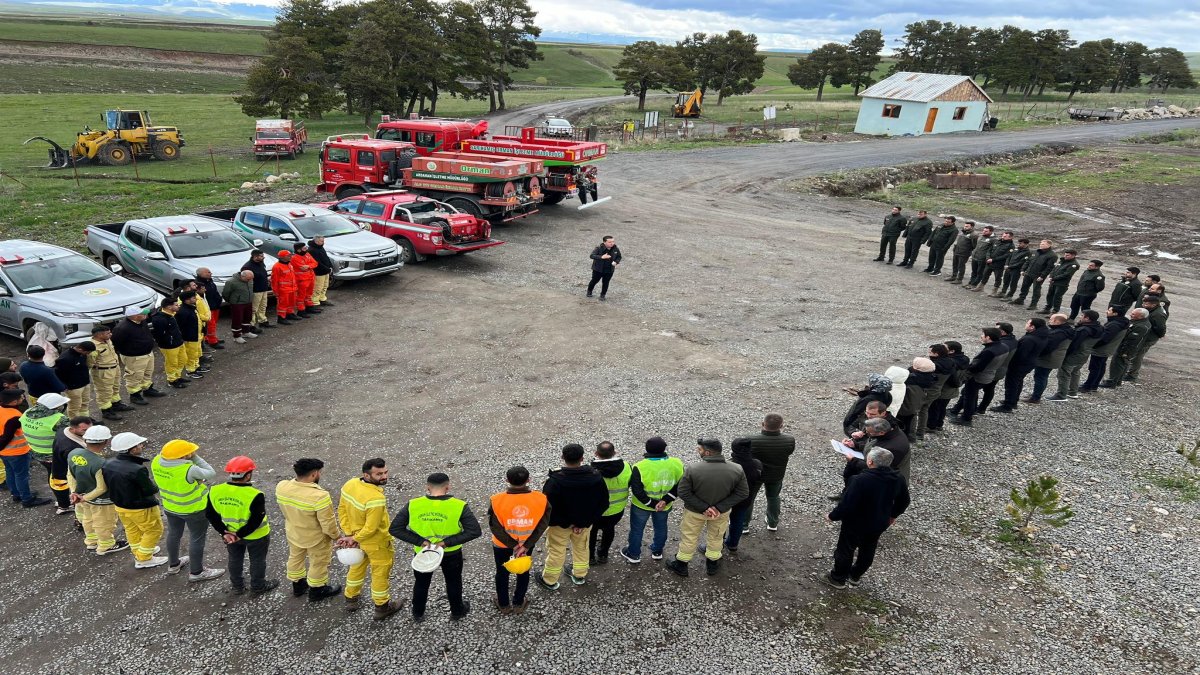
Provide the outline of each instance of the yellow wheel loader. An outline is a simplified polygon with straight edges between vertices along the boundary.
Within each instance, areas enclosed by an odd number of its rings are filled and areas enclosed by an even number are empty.
[[[672,111],[673,118],[687,118],[700,117],[702,110],[702,90],[698,88],[693,92],[678,92]]]
[[[105,130],[93,130],[86,126],[69,150],[65,149],[51,139],[39,136],[28,139],[24,144],[41,139],[51,145],[49,167],[59,168],[91,162],[114,166],[129,164],[136,157],[152,157],[165,161],[176,160],[185,143],[182,135],[177,127],[153,127],[147,111],[109,110],[102,114],[101,119],[105,126]]]

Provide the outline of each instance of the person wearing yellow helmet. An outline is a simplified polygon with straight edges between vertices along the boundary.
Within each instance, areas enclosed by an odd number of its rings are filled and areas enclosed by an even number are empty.
[[[530,553],[548,526],[550,509],[546,495],[528,488],[529,472],[524,466],[514,466],[506,472],[507,489],[491,497],[488,514],[496,567],[494,605],[502,614],[523,613],[528,605],[527,592],[532,561]],[[509,598],[509,573],[517,576],[516,588]]]
[[[209,523],[205,515],[209,482],[216,477],[216,470],[198,454],[199,446],[187,440],[175,439],[166,443],[151,463],[151,472],[158,487],[167,523],[167,531],[165,543],[169,561],[167,575],[177,575],[185,564],[189,564],[189,582],[201,582],[220,577],[225,571],[220,568],[205,568],[203,560]],[[189,533],[188,555],[180,557],[180,545],[185,527]]]

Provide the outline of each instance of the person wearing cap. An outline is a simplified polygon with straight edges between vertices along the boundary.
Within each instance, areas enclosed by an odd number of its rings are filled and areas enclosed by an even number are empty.
[[[450,494],[450,479],[445,473],[433,473],[428,476],[426,483],[426,495],[411,500],[398,512],[389,529],[392,536],[412,545],[416,554],[431,546],[442,550],[443,556],[440,566],[445,582],[452,620],[462,619],[470,612],[470,603],[462,598],[463,544],[481,536],[480,525],[468,505]],[[415,621],[423,621],[433,572],[414,571],[414,584],[412,600],[412,616]]]
[[[212,276],[211,269],[204,267],[199,267],[196,272],[195,284],[203,302],[207,304],[210,316],[205,325],[205,344],[214,349],[224,349],[224,341],[217,338],[217,327],[223,304],[223,297]]]
[[[907,480],[892,468],[893,453],[883,447],[874,447],[867,452],[864,464],[866,468],[849,482],[839,503],[827,516],[828,521],[842,523],[834,555],[834,568],[824,576],[824,582],[840,590],[848,585],[859,586],[862,577],[872,564],[879,539],[884,531],[908,508],[910,501]]]
[[[285,533],[289,548],[287,576],[292,583],[294,597],[307,595],[310,602],[317,602],[338,595],[342,590],[341,585],[329,585],[329,570],[333,543],[341,537],[330,494],[319,483],[324,463],[316,458],[301,458],[292,465],[296,478],[281,481],[276,485],[275,496],[285,522]]]
[[[526,596],[530,575],[529,570],[517,575],[515,589],[509,594],[509,571],[505,566],[510,560],[529,556],[548,526],[551,508],[544,493],[528,488],[529,471],[524,466],[513,466],[506,471],[506,491],[491,496],[488,512],[489,528],[492,536],[493,550],[496,569],[495,578],[496,593],[492,602],[502,614],[523,613],[529,604]]]
[[[610,549],[615,536],[615,528],[622,518],[629,499],[629,484],[632,473],[632,466],[616,455],[616,450],[612,441],[603,441],[597,445],[591,467],[599,473],[604,481],[608,492],[608,505],[591,530],[589,538],[589,564],[594,565],[607,564]]]
[[[757,498],[759,486],[764,489],[767,509],[764,519],[767,530],[774,533],[778,528],[781,511],[781,493],[789,459],[795,450],[795,437],[782,432],[784,421],[779,414],[769,414],[764,417],[760,432],[750,437],[753,456],[763,463],[761,482],[756,484],[750,496],[751,504],[745,518],[744,534],[748,529],[753,519],[754,502]]]
[[[684,505],[680,544],[674,560],[667,563],[666,567],[679,576],[688,577],[688,564],[696,552],[701,533],[705,536],[706,573],[710,576],[718,573],[724,539],[729,526],[731,509],[750,496],[749,485],[743,469],[739,464],[725,461],[721,442],[716,439],[697,439],[697,450],[702,461],[688,465],[678,485],[679,495]]]
[[[30,488],[29,475],[31,457],[30,446],[22,428],[22,414],[19,408],[26,401],[25,392],[19,389],[2,389],[0,393],[0,461],[5,466],[6,482],[9,487],[13,501],[22,503],[23,507],[30,508],[51,503],[55,500],[41,497]]]
[[[270,539],[270,527],[266,518],[265,495],[251,484],[256,464],[247,456],[237,456],[228,461],[224,469],[229,476],[228,482],[216,484],[209,490],[204,512],[210,524],[222,536],[228,551],[228,566],[232,591],[236,595],[244,594],[246,589],[243,572],[245,560],[249,558],[250,591],[257,596],[279,587],[279,580],[267,580],[266,575],[266,560]]]
[[[254,338],[258,337],[258,332],[252,322],[254,292],[253,294],[254,273],[250,270],[243,270],[226,281],[221,292],[223,299],[228,306],[231,317],[232,333],[235,343],[242,344],[246,343],[245,337]]]
[[[54,367],[55,373],[67,388],[63,393],[68,400],[66,415],[71,418],[88,412],[88,391],[91,381],[88,359],[95,350],[95,344],[90,341],[83,341],[63,351],[56,361]],[[114,419],[120,419],[119,415]]]
[[[84,532],[86,549],[102,556],[129,548],[128,541],[115,537],[118,518],[113,502],[107,493],[107,487],[102,471],[105,461],[104,455],[112,438],[109,428],[102,425],[91,425],[83,434],[84,447],[72,450],[67,457],[67,481],[70,492],[70,499],[75,508],[75,514]]]
[[[112,501],[132,548],[136,570],[160,566],[168,562],[168,557],[156,555],[161,550],[157,544],[163,534],[164,526],[157,496],[159,490],[151,479],[149,468],[145,466],[148,460],[142,455],[148,439],[131,432],[123,432],[112,438],[111,447],[116,454],[111,460],[105,462],[101,470],[108,495]]]
[[[181,307],[178,299],[168,297],[163,299],[159,311],[153,314],[149,320],[151,332],[162,356],[168,385],[179,389],[186,388],[188,381],[184,376],[184,370],[188,364],[188,358],[184,346],[184,337],[176,317]]]
[[[133,410],[133,406],[122,403],[120,395],[120,381],[119,358],[112,341],[112,329],[105,325],[95,325],[92,330],[92,343],[95,349],[87,356],[87,364],[97,403],[103,417],[107,419],[119,412]]]
[[[1068,320],[1074,321],[1081,310],[1091,309],[1092,303],[1105,286],[1105,278],[1100,269],[1103,263],[1099,260],[1091,260],[1081,275],[1071,300]]]
[[[165,543],[168,556],[168,575],[177,575],[185,564],[189,564],[189,582],[199,582],[214,579],[224,573],[223,568],[205,568],[203,560],[209,522],[206,515],[208,483],[216,478],[216,470],[198,454],[199,445],[182,439],[175,439],[166,443],[151,462],[151,472],[158,487],[163,509],[166,515],[167,529]],[[181,541],[185,527],[189,533],[188,556],[179,557]]]
[[[1107,305],[1119,309],[1118,314],[1122,316],[1134,305],[1141,287],[1141,281],[1139,280],[1140,268],[1134,266],[1126,269],[1121,278],[1114,286]]]
[[[295,302],[297,314],[306,318],[316,313],[321,313],[319,309],[313,311],[312,295],[315,282],[315,272],[316,262],[308,253],[308,245],[302,242],[294,244],[294,253],[291,257],[291,263],[295,276],[297,289]]]
[[[50,486],[57,496],[60,490],[65,497],[66,507],[62,506],[61,499],[55,515],[74,511],[74,503],[70,498],[71,491],[68,479],[68,469],[67,458],[72,451],[85,447],[82,435],[95,423],[91,417],[84,415],[69,418],[67,426],[59,425],[53,440],[50,470]],[[80,527],[77,515],[75,526]]]
[[[193,290],[186,290],[179,294],[179,308],[175,318],[178,324],[183,340],[183,345],[185,356],[185,376],[194,380],[202,379],[204,375],[211,369],[201,364],[201,358],[203,354],[202,340],[203,334],[203,323],[200,317],[198,307],[199,300],[197,292]]]
[[[163,397],[164,393],[153,387],[153,376],[155,367],[154,350],[157,344],[155,336],[151,331],[148,319],[149,311],[130,306],[126,308],[125,317],[112,331],[112,344],[123,366],[126,388],[129,393],[131,404],[148,405],[147,397]]]
[[[314,306],[333,306],[332,302],[328,301],[327,296],[333,269],[333,264],[325,248],[325,237],[317,235],[309,243],[309,254],[316,264],[314,271],[314,285],[313,294],[311,299]]]
[[[1059,313],[1061,303],[1071,279],[1079,268],[1079,263],[1075,260],[1076,250],[1066,250],[1058,263],[1047,275],[1047,279],[1050,283],[1046,298],[1046,304],[1040,313],[1046,315]]]
[[[251,259],[242,266],[241,271],[250,271],[253,275],[252,294],[252,309],[250,323],[257,329],[274,327],[267,319],[268,296],[272,288],[269,273],[265,263],[265,254],[262,250],[254,249],[251,253]]]
[[[57,514],[61,515],[72,512],[66,483],[53,480],[53,453],[54,439],[59,430],[68,427],[69,419],[63,412],[70,401],[65,396],[55,393],[46,393],[39,397],[38,401],[22,414],[20,423],[31,452],[31,459],[36,461],[47,471],[47,481],[57,503]]]
[[[572,443],[564,446],[561,453],[563,466],[550,472],[543,489],[551,508],[549,525],[546,536],[547,544],[542,574],[536,580],[546,590],[558,590],[568,546],[571,550],[572,568],[568,576],[574,585],[584,585],[590,566],[590,560],[587,554],[591,528],[609,506],[608,489],[602,476],[590,466],[583,465],[584,450],[581,445]]]
[[[46,393],[64,393],[67,387],[59,378],[53,369],[44,362],[46,351],[41,345],[29,345],[26,350],[27,360],[20,365],[18,371],[25,384],[28,394],[28,400],[29,406],[35,404],[38,397]]]
[[[277,255],[278,260],[271,269],[271,285],[275,296],[277,316],[277,323],[284,325],[289,325],[300,318],[296,313],[296,300],[297,286],[294,269],[291,264],[291,252],[284,250],[280,250]]]
[[[1142,296],[1141,307],[1147,311],[1150,330],[1146,335],[1139,349],[1134,352],[1127,372],[1124,377],[1124,381],[1136,382],[1139,376],[1143,360],[1147,352],[1161,339],[1166,336],[1168,317],[1167,310],[1163,307],[1160,295],[1149,293]]]
[[[341,489],[338,508],[339,523],[344,536],[338,541],[339,547],[360,547],[365,556],[361,562],[349,567],[344,591],[347,612],[359,609],[359,601],[369,565],[371,572],[371,595],[375,611],[374,618],[381,620],[399,611],[403,606],[399,600],[392,600],[390,592],[390,574],[394,560],[394,546],[388,530],[389,522],[386,496],[383,489],[388,480],[388,469],[383,458],[372,458],[363,462],[361,475],[346,482]]]
[[[676,497],[676,489],[685,469],[682,460],[667,456],[667,442],[658,436],[646,440],[644,458],[633,465],[629,483],[631,498],[629,544],[620,550],[620,554],[630,564],[641,563],[641,550],[647,521],[653,521],[653,535],[650,551],[653,560],[662,560],[668,533],[668,517]]]

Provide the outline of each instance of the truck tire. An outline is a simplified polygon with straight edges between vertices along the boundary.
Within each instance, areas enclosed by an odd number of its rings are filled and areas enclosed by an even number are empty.
[[[365,192],[362,188],[355,186],[346,186],[338,189],[335,193],[335,197],[339,200],[363,194]]]
[[[473,200],[466,197],[452,197],[445,200],[447,204],[453,206],[460,211],[481,219],[484,217],[481,207]]]
[[[554,205],[562,202],[565,198],[567,194],[560,192],[546,192],[543,196],[543,204],[548,205]]]
[[[120,264],[119,260],[114,254],[110,253],[104,253],[102,260],[103,266],[111,271],[111,267],[116,264]],[[118,276],[125,276],[124,271]]]
[[[179,155],[179,144],[173,141],[166,140],[155,143],[152,150],[154,157],[161,161],[170,161],[178,159]]]
[[[122,143],[115,142],[111,142],[104,145],[98,150],[97,155],[101,163],[112,166],[123,166],[132,163],[132,154],[130,148]]]
[[[415,248],[411,242],[406,238],[402,236],[397,236],[392,239],[400,247],[402,260],[405,265],[412,264],[424,260],[426,256],[422,256],[416,252]]]

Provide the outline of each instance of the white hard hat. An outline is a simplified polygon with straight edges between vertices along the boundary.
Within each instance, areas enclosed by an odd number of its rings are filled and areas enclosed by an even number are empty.
[[[114,451],[120,453],[126,452],[140,444],[147,442],[147,438],[141,436],[131,432],[122,432],[113,437],[111,446]]]
[[[424,548],[413,557],[411,564],[413,571],[424,573],[430,573],[437,569],[442,562],[444,554],[443,548],[434,546],[429,546]]]
[[[341,548],[337,550],[337,558],[343,565],[352,566],[360,563],[365,559],[365,555],[361,548]]]
[[[107,426],[101,425],[95,425],[88,428],[85,432],[82,437],[85,442],[96,443],[107,441],[112,439],[112,435],[111,431]]]
[[[37,398],[37,403],[42,405],[47,408],[52,409],[60,407],[69,403],[70,401],[68,398],[60,394],[54,393],[47,393]]]

